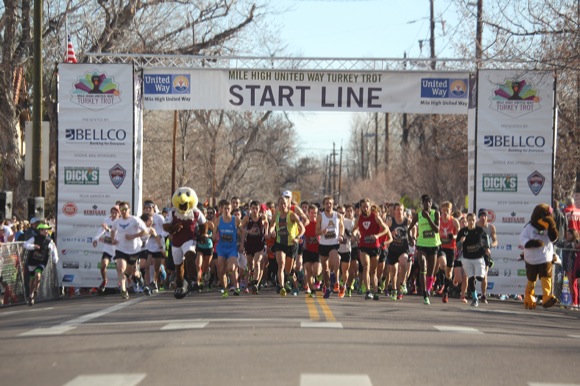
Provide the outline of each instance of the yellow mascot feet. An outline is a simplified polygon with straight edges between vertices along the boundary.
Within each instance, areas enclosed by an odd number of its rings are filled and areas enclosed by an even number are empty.
[[[535,309],[536,307],[536,298],[534,292],[535,282],[529,281],[528,281],[525,292],[524,301],[525,310],[526,309]]]
[[[543,296],[542,299],[542,305],[544,308],[548,308],[553,306],[559,301],[556,297],[551,294],[552,286],[552,281],[551,277],[542,277],[541,280]]]

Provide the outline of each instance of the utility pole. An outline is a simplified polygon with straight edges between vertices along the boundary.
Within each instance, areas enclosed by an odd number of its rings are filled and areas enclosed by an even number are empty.
[[[435,29],[434,8],[434,0],[430,0],[430,53],[431,58],[434,59],[435,57]],[[435,70],[436,66],[436,62],[437,61],[433,60],[431,62],[431,70]]]
[[[384,147],[385,167],[385,177],[386,177],[388,173],[388,169],[389,149],[389,113],[385,113],[385,140]]]
[[[336,203],[338,199],[337,194],[337,186],[336,161],[336,155],[337,155],[335,147],[335,142],[333,142],[333,147],[332,158],[333,162],[332,163],[332,171],[333,183],[332,192],[331,192],[335,202]]]
[[[338,193],[337,200],[336,202],[340,204],[341,202],[341,196],[342,176],[342,159],[343,149],[341,144],[340,151],[339,163],[339,167],[338,180],[339,178],[338,187]]]
[[[365,177],[365,168],[364,163],[365,165],[364,156],[364,135],[362,127],[361,130],[361,139],[360,137],[361,145],[361,177],[364,181]]]
[[[323,196],[327,195],[326,194],[327,180],[327,171],[328,157],[329,156],[325,157],[324,169],[323,190]]]
[[[42,148],[42,131],[43,109],[43,94],[42,90],[43,76],[42,35],[43,25],[42,21],[43,13],[43,0],[34,0],[33,22],[34,26],[33,36],[34,40],[33,47],[33,55],[34,59],[33,64],[33,127],[32,163],[31,167],[32,181],[32,186],[31,197],[28,198],[28,211],[29,217],[44,217],[44,199],[42,190],[42,153],[49,150]]]
[[[476,62],[478,70],[481,66],[481,63],[483,50],[482,45],[483,21],[482,22],[483,4],[483,0],[477,0],[477,15],[476,38]]]
[[[375,160],[375,176],[378,176],[378,113],[375,113]]]

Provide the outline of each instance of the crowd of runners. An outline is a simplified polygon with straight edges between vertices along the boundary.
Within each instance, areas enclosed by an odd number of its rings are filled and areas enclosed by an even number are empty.
[[[145,292],[146,296],[161,289],[175,289],[177,296],[218,288],[221,297],[239,296],[243,293],[258,295],[265,287],[273,287],[280,296],[299,295],[345,298],[358,295],[370,300],[378,300],[384,296],[394,301],[402,301],[407,294],[418,294],[428,306],[436,293],[445,304],[453,297],[466,304],[470,298],[472,307],[486,301],[486,272],[493,263],[489,249],[497,244],[495,228],[487,222],[487,212],[484,208],[476,214],[456,211],[448,201],[435,205],[429,195],[421,196],[421,210],[413,211],[399,203],[378,205],[365,198],[354,204],[337,205],[331,197],[325,197],[321,203],[293,202],[290,191],[284,191],[277,201],[262,203],[253,200],[243,207],[238,197],[220,201],[217,207],[197,206],[192,226],[193,242],[177,247],[172,244],[174,236],[168,231],[176,216],[173,208],[164,208],[160,213],[155,203],[149,200],[144,203],[141,217],[132,216],[129,202],[119,202],[113,206],[93,245],[101,244],[103,249],[101,267],[102,283],[97,292],[104,293],[108,282],[107,266],[114,258],[117,268],[117,282],[123,299],[128,299],[130,290]],[[182,284],[174,269],[184,267]],[[479,292],[477,282],[481,282]]]

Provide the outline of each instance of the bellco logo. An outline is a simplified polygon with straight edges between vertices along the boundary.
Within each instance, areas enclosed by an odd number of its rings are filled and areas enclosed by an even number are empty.
[[[514,148],[543,148],[546,143],[545,137],[541,136],[515,136],[485,135],[483,145],[487,147]]]
[[[127,137],[127,133],[125,130],[121,129],[66,129],[65,134],[66,140],[71,141],[101,141],[105,142],[109,141],[112,142],[124,141]]]

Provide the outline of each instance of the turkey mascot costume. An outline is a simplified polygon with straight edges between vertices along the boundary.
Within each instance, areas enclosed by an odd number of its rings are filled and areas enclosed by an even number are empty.
[[[554,253],[553,242],[558,239],[558,231],[554,220],[552,216],[552,210],[550,206],[546,204],[539,204],[534,209],[529,223],[527,223],[520,234],[520,245],[524,247],[524,253],[523,253],[526,269],[526,275],[528,280],[525,292],[524,303],[526,309],[532,309],[536,308],[536,299],[534,290],[537,278],[539,277],[541,281],[542,293],[542,304],[544,308],[552,307],[558,302],[557,298],[552,295],[552,269],[553,263],[558,263],[558,258]]]
[[[176,279],[176,289],[174,293],[175,298],[180,299],[184,298],[192,288],[191,283],[194,277],[188,277],[190,284],[184,278],[184,263],[188,268],[189,276],[195,272],[196,244],[198,236],[202,239],[207,236],[207,224],[204,215],[197,209],[198,199],[196,192],[192,189],[188,187],[180,187],[175,192],[172,197],[173,208],[170,210],[163,226],[164,230],[171,235],[173,260],[175,265]]]

